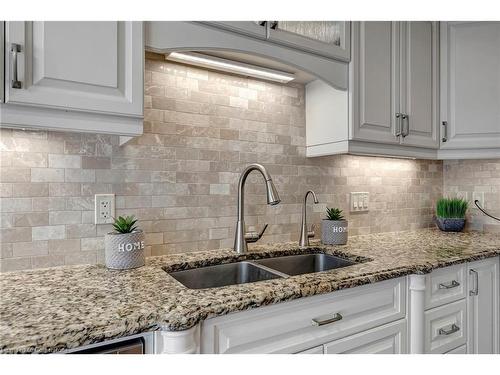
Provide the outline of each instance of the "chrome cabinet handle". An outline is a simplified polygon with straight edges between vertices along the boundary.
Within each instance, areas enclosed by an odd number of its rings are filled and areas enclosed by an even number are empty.
[[[460,286],[460,283],[458,281],[454,280],[448,283],[440,283],[438,287],[438,289],[451,289]]]
[[[443,135],[442,140],[443,144],[445,142],[447,142],[448,135],[447,134],[447,125],[448,125],[447,121],[442,121],[443,131]]]
[[[268,224],[266,223],[260,233],[254,232],[249,232],[245,234],[245,238],[246,242],[251,242],[249,243],[257,242],[263,235],[268,226]]]
[[[335,313],[333,314],[329,314],[325,315],[315,318],[312,319],[312,325],[316,326],[320,326],[332,323],[340,320],[344,317],[339,313]]]
[[[260,26],[266,26],[267,21],[257,21],[257,24]]]
[[[402,131],[401,136],[402,134],[403,138],[409,135],[409,115],[405,114],[402,114]],[[403,129],[407,128],[406,129],[406,130]],[[405,125],[406,123],[406,127]]]
[[[438,330],[438,334],[440,335],[449,335],[454,333],[460,330],[460,327],[455,324],[452,324],[449,329],[441,328]]]
[[[477,296],[478,294],[478,272],[470,268],[469,273],[474,277],[474,281],[473,285],[474,285],[473,289],[469,291],[469,295],[472,296]]]
[[[402,136],[401,135],[401,113],[397,113],[395,114],[396,120],[396,137]]]
[[[11,87],[15,89],[21,89],[22,87],[22,83],[18,79],[18,53],[21,52],[21,46],[20,44],[12,43],[11,46],[10,50],[11,54],[11,66],[12,72]]]
[[[276,29],[278,25],[278,21],[271,21],[270,24],[270,29],[276,30]]]

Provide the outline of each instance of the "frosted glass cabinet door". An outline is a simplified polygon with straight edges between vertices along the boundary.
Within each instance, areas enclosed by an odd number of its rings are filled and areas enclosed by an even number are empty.
[[[269,21],[269,39],[301,49],[325,56],[350,61],[350,22],[340,21]]]
[[[5,37],[6,53],[10,53],[6,70],[5,103],[9,103],[59,109],[121,115],[142,118],[143,110],[143,62],[144,58],[143,29],[141,22],[34,22],[8,21],[5,28]],[[13,45],[18,50],[17,57],[10,52]],[[18,85],[11,84],[13,76],[17,74]]]

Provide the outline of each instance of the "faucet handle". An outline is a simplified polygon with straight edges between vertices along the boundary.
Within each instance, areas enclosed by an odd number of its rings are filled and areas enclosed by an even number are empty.
[[[251,242],[249,243],[257,242],[263,235],[268,226],[267,222],[259,233],[255,232],[249,232],[245,233],[245,238],[246,242]]]
[[[311,230],[307,232],[308,239],[309,238],[311,238],[315,237],[315,231],[316,225],[314,224],[311,225]]]

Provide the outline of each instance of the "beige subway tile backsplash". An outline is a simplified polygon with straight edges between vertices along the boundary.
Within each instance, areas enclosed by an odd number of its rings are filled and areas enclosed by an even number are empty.
[[[474,193],[482,193],[484,200],[483,208],[493,216],[500,217],[500,161],[495,159],[489,160],[452,160],[444,162],[444,194],[450,196],[466,197],[472,201]],[[491,232],[500,232],[500,222],[488,217],[481,212],[472,204],[468,211],[466,228],[473,230],[479,230]]]
[[[1,195],[1,271],[54,266],[66,264],[91,264],[103,262],[104,234],[112,230],[110,225],[94,226],[94,193],[116,193],[116,215],[136,215],[146,234],[147,256],[232,246],[236,216],[236,199],[239,174],[246,165],[255,162],[263,163],[270,171],[283,202],[273,207],[267,206],[260,174],[250,175],[246,190],[246,220],[248,226],[259,230],[265,222],[270,225],[261,242],[298,240],[301,205],[305,191],[313,189],[322,203],[308,207],[310,223],[319,225],[326,207],[337,206],[344,210],[349,220],[350,234],[403,230],[432,226],[435,200],[443,194],[443,176],[445,191],[484,191],[488,208],[500,207],[498,187],[499,162],[489,161],[478,170],[465,163],[445,162],[444,175],[441,161],[395,159],[344,155],[309,159],[305,157],[305,89],[299,84],[283,85],[189,67],[156,59],[147,59],[145,75],[145,109],[144,134],[119,147],[118,137],[106,135],[0,129]],[[348,208],[350,191],[370,191],[370,212],[351,215]],[[483,221],[473,227],[487,229],[495,224],[489,221]],[[466,173],[456,171],[466,167]]]

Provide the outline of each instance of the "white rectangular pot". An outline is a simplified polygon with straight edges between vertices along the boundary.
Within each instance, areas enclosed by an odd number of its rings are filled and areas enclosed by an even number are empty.
[[[138,230],[131,233],[109,233],[105,235],[105,262],[107,268],[114,269],[130,269],[140,267],[145,264],[144,243],[145,237],[142,230]]]
[[[322,243],[332,245],[342,245],[347,243],[348,235],[348,220],[331,220],[323,219],[322,222]]]

